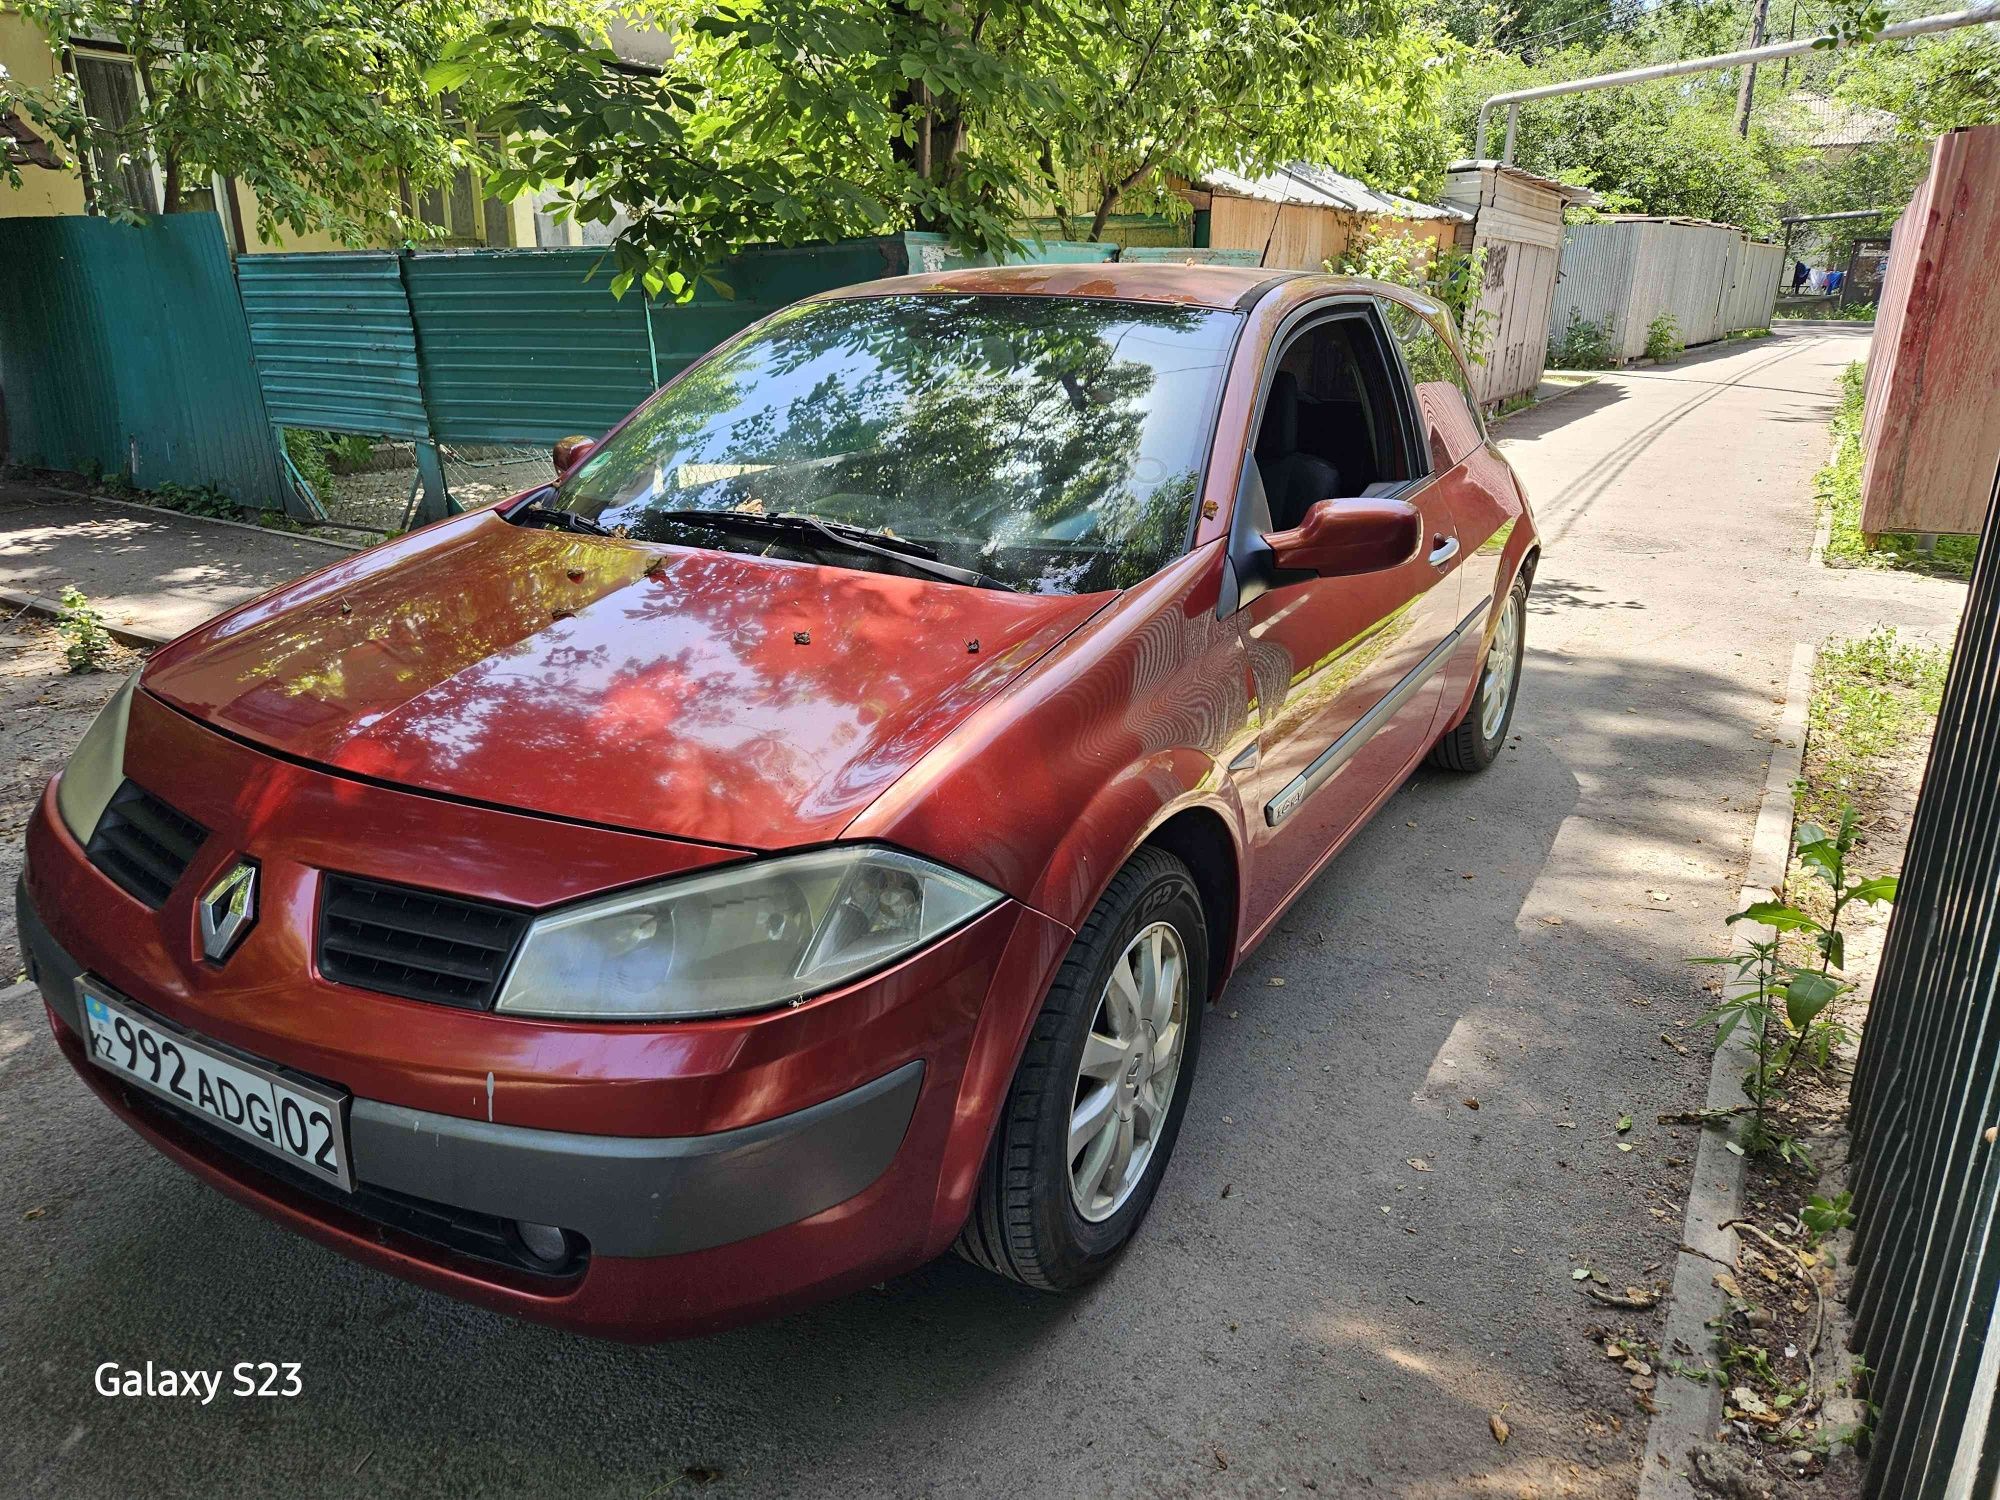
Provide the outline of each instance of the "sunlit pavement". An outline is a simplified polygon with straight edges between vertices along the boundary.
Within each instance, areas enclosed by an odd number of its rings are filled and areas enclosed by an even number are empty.
[[[697,1343],[631,1350],[527,1327],[409,1288],[263,1224],[142,1147],[69,1075],[35,1005],[0,1016],[0,1246],[11,1268],[0,1318],[0,1494],[1139,1495],[1215,1494],[1630,1495],[1645,1431],[1626,1378],[1582,1332],[1619,1317],[1579,1297],[1572,1270],[1597,1266],[1615,1286],[1664,1280],[1678,1239],[1689,1137],[1653,1117],[1697,1103],[1708,1066],[1691,1023],[1702,1002],[1684,955],[1714,950],[1738,880],[1793,642],[1882,620],[1948,634],[1961,592],[1946,582],[1812,569],[1810,493],[1842,365],[1865,352],[1864,332],[1793,330],[1666,367],[1610,376],[1501,428],[1550,538],[1532,607],[1517,745],[1483,778],[1422,772],[1311,889],[1213,1012],[1180,1151],[1138,1246],[1106,1282],[1070,1301],[1023,1292],[951,1260],[810,1314]],[[301,1362],[304,1394],[288,1399],[103,1397],[92,1388],[99,1364],[216,1369],[259,1358]]]

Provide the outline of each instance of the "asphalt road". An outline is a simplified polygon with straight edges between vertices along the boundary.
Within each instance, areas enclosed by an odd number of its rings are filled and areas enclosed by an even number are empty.
[[[33,1005],[0,1016],[0,1430],[0,1494],[1074,1495],[1319,1494],[1619,1496],[1633,1493],[1645,1418],[1583,1329],[1607,1316],[1577,1295],[1573,1268],[1600,1267],[1615,1286],[1662,1279],[1677,1242],[1689,1139],[1653,1117],[1697,1102],[1708,1067],[1690,1023],[1701,1003],[1684,955],[1715,950],[1741,868],[1792,642],[1879,619],[1947,631],[1959,596],[1952,584],[1809,569],[1810,491],[1841,366],[1865,351],[1865,333],[1801,329],[1662,368],[1620,375],[1511,421],[1503,431],[1551,541],[1533,605],[1517,747],[1479,779],[1422,772],[1311,889],[1215,1010],[1179,1152],[1141,1242],[1107,1281],[1069,1301],[1024,1292],[950,1260],[818,1311],[701,1342],[633,1350],[524,1326],[415,1290],[271,1228],[141,1147],[70,1077]],[[300,1362],[304,1392],[293,1400],[110,1398],[92,1390],[99,1364],[217,1368],[257,1358]]]

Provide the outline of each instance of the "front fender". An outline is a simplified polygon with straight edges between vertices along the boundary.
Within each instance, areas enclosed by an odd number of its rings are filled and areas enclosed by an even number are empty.
[[[846,829],[845,838],[883,841],[963,870],[1015,898],[1045,920],[1054,939],[996,974],[970,1046],[940,1178],[933,1230],[934,1248],[943,1248],[964,1223],[996,1119],[1036,1016],[1074,935],[1116,871],[1153,830],[1185,807],[1206,803],[1240,830],[1240,816],[1221,767],[1251,728],[1246,656],[1234,625],[1216,618],[1222,561],[1219,545],[1189,554],[1120,597],[959,725]]]

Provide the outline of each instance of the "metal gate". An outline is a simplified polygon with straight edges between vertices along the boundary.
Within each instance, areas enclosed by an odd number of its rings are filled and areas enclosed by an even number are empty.
[[[1867,1493],[1882,1500],[1955,1500],[1992,1496],[2000,1476],[2000,1406],[1993,1400],[2000,1359],[1995,1293],[2000,1293],[2000,1144],[2000,765],[2000,558],[1983,546],[1962,622],[1863,1041],[1853,1092],[1856,1346],[1868,1365],[1867,1396],[1879,1409],[1870,1447]],[[1986,534],[2000,505],[2000,475],[1995,476]]]

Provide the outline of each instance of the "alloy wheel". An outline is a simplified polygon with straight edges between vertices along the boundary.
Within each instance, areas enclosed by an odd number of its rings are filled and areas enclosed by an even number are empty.
[[[1504,725],[1517,677],[1517,666],[1522,644],[1522,600],[1516,595],[1511,595],[1485,659],[1482,676],[1480,731],[1486,741],[1495,740]]]
[[[1085,1221],[1100,1222],[1119,1211],[1142,1180],[1165,1125],[1179,1076],[1188,1018],[1188,967],[1182,938],[1172,924],[1157,921],[1138,932],[1114,964],[1085,1043],[1074,1088],[1068,1135],[1068,1153],[1072,1202]]]

